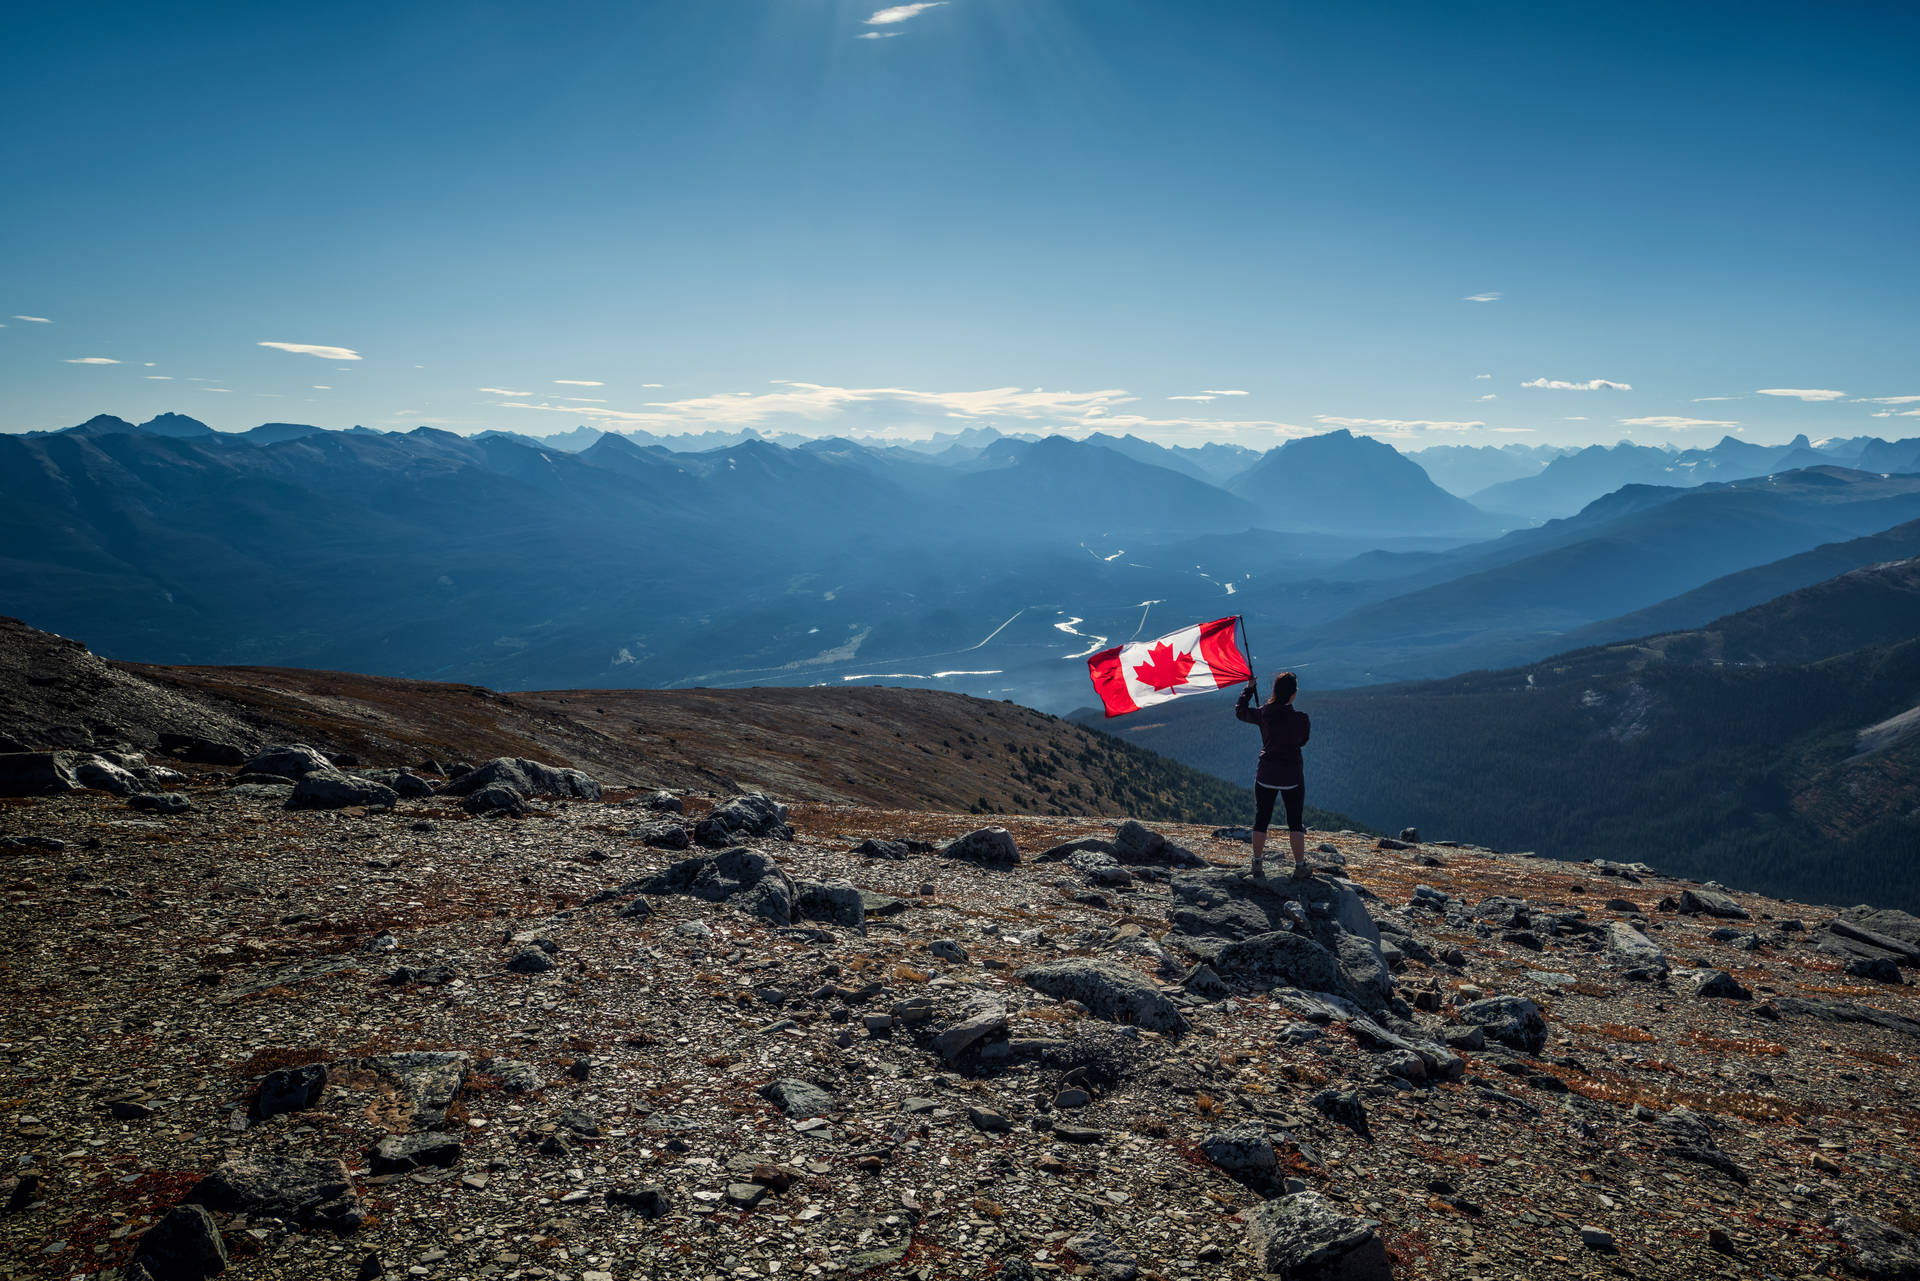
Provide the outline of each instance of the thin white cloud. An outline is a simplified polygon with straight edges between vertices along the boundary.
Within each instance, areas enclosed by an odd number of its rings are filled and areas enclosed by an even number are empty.
[[[1475,380],[1490,380],[1493,376],[1489,373],[1481,373],[1475,375]]]
[[[43,317],[15,314],[12,319],[39,324],[49,324],[54,323],[51,319]]]
[[[603,404],[608,402],[603,398],[571,397],[562,397],[563,400],[574,403]]]
[[[147,361],[149,362],[143,362],[143,367],[151,368],[156,366],[157,362]]]
[[[1006,430],[1043,430],[1079,437],[1095,431],[1163,436],[1175,441],[1196,434],[1261,441],[1311,434],[1317,429],[1279,422],[1147,416],[1129,410],[1139,399],[1120,388],[1083,392],[1005,387],[975,391],[927,392],[902,388],[848,388],[777,379],[770,393],[728,392],[623,408],[558,399],[548,402],[519,398],[499,400],[498,407],[565,415],[613,428],[625,427],[668,432],[751,426],[763,429],[905,438],[972,425],[997,425]]]
[[[898,31],[887,31],[883,32],[876,31],[861,33],[855,37],[856,39],[871,40],[878,40],[897,37],[905,33]]]
[[[233,389],[221,387],[203,387],[197,389],[207,392],[230,394]]]
[[[923,2],[903,4],[881,8],[865,20],[866,25],[892,25],[905,22],[933,8],[944,6],[948,0],[923,0]]]
[[[1774,397],[1793,398],[1806,402],[1826,402],[1844,399],[1848,393],[1840,390],[1824,389],[1803,389],[1776,388],[1772,389],[1757,389],[1756,394]]]
[[[558,385],[585,387],[600,387],[605,386],[605,382],[594,380],[556,379],[552,382]]]
[[[1707,396],[1692,398],[1692,403],[1703,403],[1732,401],[1742,399],[1744,397],[1726,396]]]
[[[1528,427],[1495,427],[1489,429],[1490,431],[1505,434],[1530,434],[1536,430]]]
[[[482,393],[510,397],[528,397],[535,394],[529,391],[521,391],[490,387],[481,387],[476,389]]]
[[[1489,303],[1499,301],[1504,295],[1498,291],[1489,291],[1465,296],[1461,300],[1478,303]]]
[[[1892,405],[1920,403],[1920,395],[1905,395],[1901,396],[1856,398],[1852,403],[1866,403]]]
[[[1886,410],[1873,412],[1871,416],[1877,418],[1904,417],[1920,417],[1920,409],[1909,409],[1900,411]]]
[[[151,380],[168,381],[173,380],[172,376],[160,375],[144,375],[144,379]]]
[[[1211,402],[1218,397],[1210,394],[1190,394],[1188,395],[1175,395],[1167,397],[1169,401]]]
[[[1562,421],[1572,421],[1581,422],[1588,421],[1587,416],[1569,416],[1563,417]]]
[[[1520,383],[1521,387],[1563,390],[1579,390],[1588,391],[1605,389],[1626,391],[1632,389],[1630,384],[1604,379],[1592,379],[1582,382],[1538,378]]]
[[[1497,400],[1498,398],[1497,394],[1492,393],[1488,393],[1477,398],[1481,402],[1485,402]]]
[[[329,385],[311,385],[311,389],[318,390],[329,390],[334,389]]]
[[[64,363],[87,365],[116,365],[122,362],[116,359],[96,356],[66,359]]]
[[[644,389],[659,389],[664,387],[664,384],[654,383],[644,383],[640,385]]]
[[[1392,433],[1417,433],[1429,431],[1465,431],[1487,427],[1483,421],[1403,420],[1316,415],[1316,421],[1330,427],[1339,428],[1357,428]]]
[[[359,353],[351,349],[336,346],[266,341],[256,345],[297,354],[302,354],[328,359],[358,361],[362,359]]]
[[[1681,430],[1711,428],[1725,429],[1738,427],[1738,422],[1730,420],[1710,420],[1676,416],[1651,416],[1618,420],[1622,426],[1637,427],[1651,427],[1666,430]]]
[[[1250,394],[1248,391],[1235,389],[1204,389],[1206,395],[1217,396],[1246,396]]]

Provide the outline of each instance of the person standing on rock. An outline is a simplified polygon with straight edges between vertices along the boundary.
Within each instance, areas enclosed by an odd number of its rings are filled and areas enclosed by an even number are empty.
[[[1236,703],[1237,719],[1260,726],[1262,745],[1255,772],[1256,815],[1251,840],[1253,854],[1250,872],[1255,877],[1264,877],[1264,849],[1276,799],[1283,799],[1296,877],[1309,875],[1305,857],[1303,747],[1310,737],[1310,718],[1292,706],[1298,687],[1297,675],[1289,670],[1275,676],[1270,697],[1256,708],[1253,704],[1258,688],[1250,680]]]

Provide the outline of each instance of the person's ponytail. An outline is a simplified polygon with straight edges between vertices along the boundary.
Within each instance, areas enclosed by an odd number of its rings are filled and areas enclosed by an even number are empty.
[[[1271,696],[1268,701],[1269,705],[1286,705],[1297,693],[1298,683],[1296,675],[1291,670],[1276,675],[1272,683]]]

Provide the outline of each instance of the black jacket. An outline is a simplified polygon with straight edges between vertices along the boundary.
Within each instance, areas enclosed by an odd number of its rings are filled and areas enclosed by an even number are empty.
[[[1310,717],[1287,704],[1264,704],[1252,707],[1252,688],[1243,688],[1236,706],[1237,719],[1260,726],[1263,745],[1256,768],[1255,781],[1262,786],[1288,788],[1302,784],[1304,780],[1301,749],[1308,741],[1310,734]]]

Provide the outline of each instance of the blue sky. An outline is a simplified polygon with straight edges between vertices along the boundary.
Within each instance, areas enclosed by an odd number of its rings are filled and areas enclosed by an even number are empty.
[[[14,15],[0,59],[8,197],[0,202],[0,430],[64,427],[101,411],[138,419],[172,408],[231,430],[270,420],[547,433],[575,426],[850,431],[1124,429],[1164,441],[1253,443],[1345,425],[1412,448],[1441,443],[1775,440],[1794,434],[1920,436],[1920,11],[1908,4],[1338,4],[981,0],[887,7],[834,0],[683,0],[679,3],[35,5]]]

